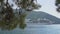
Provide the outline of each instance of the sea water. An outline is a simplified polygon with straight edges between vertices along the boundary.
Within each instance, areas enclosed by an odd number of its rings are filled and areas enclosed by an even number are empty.
[[[28,25],[27,26],[25,29],[21,29],[17,27],[14,29],[9,31],[7,30],[1,30],[0,28],[0,34],[60,34],[60,24],[56,25],[57,24],[53,25],[30,25],[32,24]]]

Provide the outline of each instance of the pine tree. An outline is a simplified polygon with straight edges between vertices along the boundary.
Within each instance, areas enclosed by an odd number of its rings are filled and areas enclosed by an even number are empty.
[[[8,29],[9,30],[16,28],[17,24],[19,24],[20,28],[24,29],[26,27],[26,24],[24,22],[25,21],[26,14],[24,13],[22,14],[23,11],[22,9],[24,9],[25,11],[32,11],[33,9],[37,9],[42,6],[36,4],[34,1],[36,0],[13,0],[15,3],[19,7],[19,14],[17,18],[14,13],[14,15],[13,9],[9,3],[9,2],[8,2],[9,0],[6,0],[5,4],[4,2],[5,0],[0,0],[0,3],[1,3],[1,10],[0,13],[2,17],[2,21],[0,21],[0,25],[2,29]],[[19,19],[18,17],[20,17]],[[21,10],[20,10],[21,9]]]
[[[57,7],[56,11],[57,10],[59,13],[60,11],[60,0],[56,0],[55,4]]]

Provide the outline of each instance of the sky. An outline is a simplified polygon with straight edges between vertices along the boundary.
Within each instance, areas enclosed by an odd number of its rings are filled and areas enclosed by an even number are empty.
[[[37,10],[34,11],[42,11],[52,15],[58,18],[60,18],[60,12],[59,14],[56,10],[57,7],[55,5],[55,0],[37,0],[37,3],[41,5],[42,7]],[[18,8],[17,7],[14,3],[13,1],[9,0],[10,5],[11,4],[14,4],[13,10],[14,9]]]
[[[60,18],[60,12],[59,14],[56,10],[57,6],[56,8],[55,3],[56,0],[38,0],[38,2],[42,7],[37,11],[42,11],[50,14],[56,17]]]

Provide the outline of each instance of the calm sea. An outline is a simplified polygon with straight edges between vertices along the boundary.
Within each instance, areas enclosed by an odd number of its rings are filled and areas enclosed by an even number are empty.
[[[59,24],[57,25],[27,25],[27,26],[25,29],[21,29],[17,27],[13,30],[7,31],[9,30],[1,30],[0,28],[0,34],[60,34],[60,25]]]

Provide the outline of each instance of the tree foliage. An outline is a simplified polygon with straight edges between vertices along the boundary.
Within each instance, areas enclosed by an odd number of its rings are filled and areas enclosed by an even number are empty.
[[[56,11],[57,10],[59,13],[60,11],[60,0],[56,0],[55,4],[57,7]]]
[[[35,3],[37,2],[33,2],[36,0],[16,0],[15,3],[17,6],[26,10],[30,10],[37,9],[42,6]]]
[[[0,2],[3,2],[5,0],[0,0]]]
[[[27,14],[24,13],[22,14],[21,12],[23,12],[23,11],[19,11],[19,13],[21,13],[21,14],[17,14],[17,15],[15,15],[13,9],[9,3],[9,2],[8,2],[9,0],[6,0],[6,2],[5,3],[3,1],[5,1],[5,0],[0,0],[1,6],[0,8],[1,10],[0,10],[0,28],[2,28],[2,29],[12,30],[12,29],[16,28],[18,23],[19,24],[19,26],[21,29],[24,29],[26,27],[26,24],[25,24],[25,18]],[[25,10],[25,12],[27,11],[32,11],[33,9],[38,9],[39,7],[42,7],[40,5],[38,5],[34,2],[35,0],[13,0],[17,6],[19,7],[19,9],[24,9]],[[18,15],[18,16],[17,15]],[[17,16],[17,17],[16,16]]]

